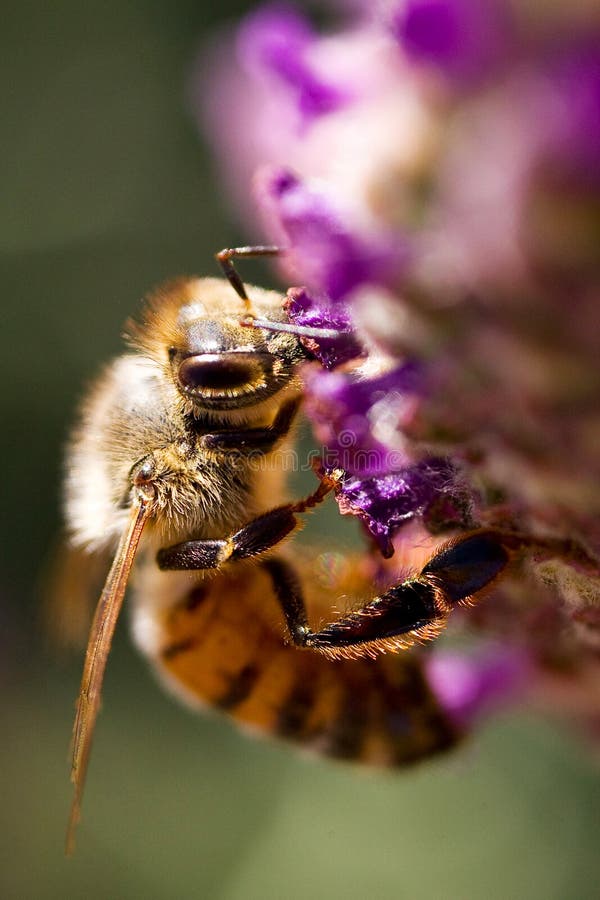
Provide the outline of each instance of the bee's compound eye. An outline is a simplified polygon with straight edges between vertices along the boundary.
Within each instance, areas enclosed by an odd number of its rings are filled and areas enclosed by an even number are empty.
[[[180,362],[178,369],[178,379],[183,391],[208,395],[249,388],[263,380],[265,372],[261,359],[262,354],[231,352],[230,353],[206,354],[187,357]]]

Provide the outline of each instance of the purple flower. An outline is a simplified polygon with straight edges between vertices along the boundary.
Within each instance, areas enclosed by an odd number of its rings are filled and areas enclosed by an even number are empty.
[[[472,503],[470,495],[457,468],[450,460],[441,458],[430,458],[402,470],[370,478],[348,477],[337,490],[336,497],[341,513],[358,516],[377,544],[383,556],[387,558],[394,554],[392,537],[400,527],[419,515],[432,533],[455,527],[464,527],[470,523]]]
[[[498,60],[505,55],[510,45],[510,22],[507,5],[503,0],[408,0],[401,4],[392,21],[392,30],[407,57],[413,62],[433,66],[452,78],[469,79],[491,71]]]
[[[376,378],[361,378],[355,373],[345,374],[308,368],[305,374],[306,408],[314,427],[315,433],[326,449],[324,465],[329,468],[337,467],[356,475],[365,476],[396,471],[411,462],[402,431],[415,413],[424,385],[422,369],[414,363],[407,363]]]
[[[270,227],[277,230],[285,246],[290,248],[289,257],[295,269],[303,274],[301,279],[310,289],[327,294],[332,301],[339,301],[360,285],[371,282],[385,283],[393,278],[407,258],[406,242],[394,234],[379,231],[367,238],[350,229],[347,223],[349,218],[338,208],[334,199],[324,190],[308,184],[289,171],[281,169],[270,169],[262,173],[258,183],[258,197]]]
[[[342,468],[336,496],[342,512],[357,516],[384,554],[391,554],[395,534],[406,522],[435,534],[486,526],[565,540],[559,559],[516,562],[468,620],[485,633],[525,647],[540,688],[548,693],[553,663],[568,661],[568,676],[556,675],[566,696],[589,695],[590,670],[597,673],[599,575],[593,563],[580,573],[567,549],[584,539],[594,557],[600,557],[599,488],[598,259],[600,160],[600,11],[587,2],[576,18],[567,4],[542,4],[533,14],[528,0],[404,0],[386,4],[387,17],[361,1],[364,17],[318,38],[302,17],[270,8],[247,25],[237,60],[222,50],[209,76],[215,87],[208,127],[241,221],[256,223],[256,210],[248,208],[250,174],[263,167],[258,199],[271,237],[289,249],[283,261],[286,284],[305,285],[287,293],[291,327],[322,330],[300,338],[320,362],[306,367],[306,411],[323,450],[322,469]],[[468,723],[494,696],[504,696],[515,670],[490,648],[474,659],[456,662],[437,685],[443,699],[444,677],[455,688],[444,699],[459,721]],[[539,628],[531,626],[532,612],[543,618],[549,637],[538,654]],[[261,240],[253,224],[248,240]]]
[[[353,328],[352,319],[348,311],[338,304],[334,305],[325,295],[309,295],[305,288],[292,288],[288,291],[284,305],[289,317],[294,324],[302,327],[334,330],[338,333],[336,337],[324,338],[301,337],[302,343],[326,369],[332,369],[341,364],[364,354],[364,350]]]
[[[350,92],[330,82],[325,69],[321,71],[311,59],[311,51],[318,41],[307,20],[292,7],[282,4],[272,4],[262,8],[247,18],[238,36],[238,53],[244,67],[251,72],[275,81],[293,96],[303,123],[339,108],[350,100]]]

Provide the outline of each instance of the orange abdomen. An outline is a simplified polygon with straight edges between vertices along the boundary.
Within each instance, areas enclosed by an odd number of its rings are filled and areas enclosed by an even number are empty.
[[[331,661],[314,651],[298,649],[287,642],[284,622],[268,573],[257,565],[237,564],[190,588],[181,603],[157,614],[158,642],[153,654],[155,663],[175,689],[191,701],[204,703],[229,714],[239,723],[272,736],[295,741],[309,749],[338,758],[378,765],[402,765],[450,748],[458,738],[457,732],[434,698],[423,675],[418,651],[390,654],[373,659]]]

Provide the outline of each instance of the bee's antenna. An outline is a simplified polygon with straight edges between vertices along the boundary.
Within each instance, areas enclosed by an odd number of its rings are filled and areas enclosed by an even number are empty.
[[[221,268],[225,276],[239,296],[249,307],[250,301],[243,282],[232,261],[237,258],[251,258],[267,256],[278,256],[285,252],[285,249],[277,246],[265,245],[259,245],[257,246],[248,246],[233,248],[225,248],[214,255]]]
[[[291,323],[274,322],[269,320],[258,318],[252,315],[248,315],[240,321],[240,324],[246,327],[256,327],[275,332],[284,332],[317,340],[336,339],[346,332],[342,330],[306,326],[302,326]]]
[[[267,256],[278,256],[286,252],[286,248],[269,245],[258,245],[233,248],[225,248],[214,255],[225,276],[241,299],[244,300],[249,311],[251,301],[247,294],[244,284],[232,261],[237,258],[251,258]],[[337,339],[343,332],[338,330],[325,328],[316,328],[308,326],[300,326],[289,323],[278,323],[258,318],[250,314],[241,320],[241,324],[247,327],[257,327],[272,331],[292,333],[301,337],[311,338],[316,340]]]

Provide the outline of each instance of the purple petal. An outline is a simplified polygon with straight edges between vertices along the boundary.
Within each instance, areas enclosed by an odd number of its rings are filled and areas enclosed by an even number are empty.
[[[285,87],[293,96],[303,120],[310,120],[338,109],[351,99],[350,91],[329,82],[325,74],[319,71],[309,58],[311,47],[319,41],[306,18],[293,8],[283,4],[271,4],[260,9],[245,20],[238,37],[238,53],[244,67],[252,73],[269,76]]]
[[[412,417],[424,386],[422,372],[417,363],[408,363],[376,378],[361,380],[353,375],[308,368],[305,374],[306,411],[311,420],[317,437],[324,446],[324,463],[328,468],[337,467],[354,474],[364,475],[383,474],[407,465],[410,461],[406,453],[402,429]]]
[[[284,305],[289,317],[294,324],[305,327],[333,329],[339,332],[338,337],[321,339],[301,338],[302,343],[321,363],[327,369],[331,369],[341,364],[364,354],[363,348],[354,331],[351,316],[341,304],[333,305],[326,295],[309,295],[305,288],[293,288],[288,291]]]
[[[471,500],[458,470],[450,460],[442,458],[430,458],[402,470],[371,478],[347,478],[336,491],[336,497],[341,513],[358,516],[379,547],[384,557],[390,557],[394,552],[392,537],[399,527],[420,515],[427,526],[435,524],[435,529],[470,523]],[[442,508],[448,511],[449,521],[444,521],[439,517]]]
[[[407,247],[398,236],[388,233],[376,233],[367,239],[353,232],[346,226],[344,217],[332,197],[301,180],[287,169],[267,169],[258,182],[259,199],[271,228],[279,231],[290,250],[290,256],[300,280],[312,290],[327,294],[335,303],[363,283],[387,283],[395,277],[407,259]]]
[[[510,43],[511,26],[507,6],[502,0],[410,0],[402,3],[392,21],[392,31],[410,60],[434,66],[450,77],[467,78],[480,75],[490,69],[506,52]]]
[[[448,714],[462,727],[470,726],[482,715],[515,700],[524,687],[531,667],[525,653],[510,647],[491,645],[474,655],[469,656],[447,651],[437,651],[426,659],[427,675],[432,690]]]

